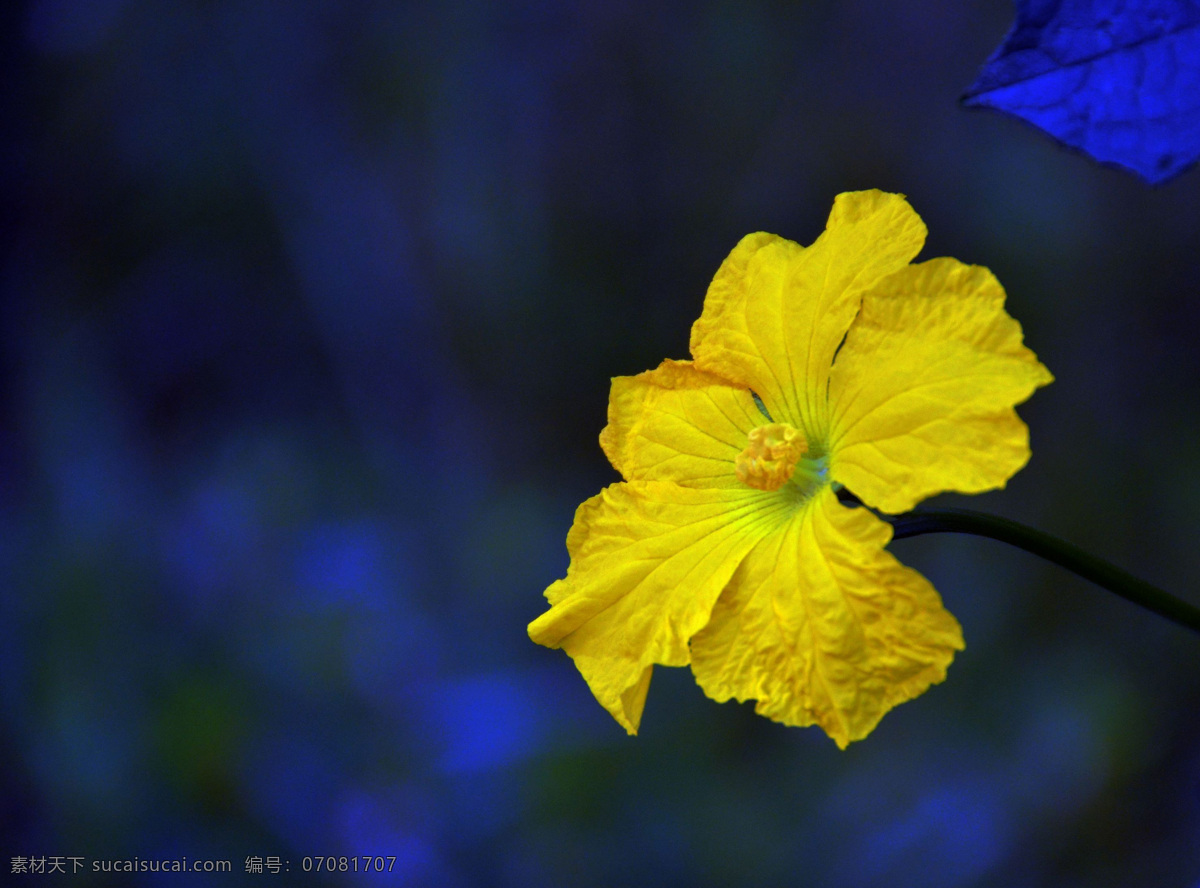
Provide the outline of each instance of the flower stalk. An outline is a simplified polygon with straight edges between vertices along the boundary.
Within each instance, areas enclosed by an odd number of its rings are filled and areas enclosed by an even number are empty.
[[[942,509],[922,509],[896,516],[877,514],[893,526],[893,539],[943,532],[972,534],[1000,541],[1036,555],[1057,565],[1179,625],[1200,634],[1200,608],[1132,575],[1110,563],[1054,536],[1011,520],[967,509],[946,508]],[[844,491],[840,494],[844,503],[852,504],[858,501]]]

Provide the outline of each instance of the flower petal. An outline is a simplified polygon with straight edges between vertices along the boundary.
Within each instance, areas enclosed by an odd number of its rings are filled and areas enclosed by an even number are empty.
[[[809,248],[762,232],[744,237],[718,271],[709,288],[700,319],[693,326],[690,346],[697,367],[749,387],[762,398],[774,419],[801,427],[810,441],[825,436],[825,383],[837,348],[857,312],[862,292],[882,277],[904,266],[922,247],[927,229],[902,196],[875,190],[838,195],[824,231]]]
[[[636,733],[653,663],[677,666],[690,662],[688,640],[708,622],[711,608],[737,566],[759,538],[784,521],[793,504],[784,497],[751,489],[695,489],[657,480],[614,484],[580,506],[568,540],[572,558],[567,577],[546,590],[552,608],[529,625],[530,638],[539,644],[562,648],[572,657],[597,698],[630,733]]]
[[[600,442],[609,459],[626,480],[669,480],[690,487],[738,487],[734,461],[746,444],[748,432],[765,421],[749,390],[697,369],[691,362],[666,360],[654,370],[630,377],[614,377],[608,409],[609,423],[601,433]]]
[[[692,639],[692,668],[705,693],[719,701],[757,699],[756,712],[792,726],[819,724],[841,747],[868,734],[888,710],[942,680],[955,651],[963,648],[961,629],[929,582],[914,570],[903,566],[883,548],[891,538],[891,527],[864,508],[844,508],[828,486],[786,522],[762,539],[745,559],[712,610],[710,623]]]
[[[987,269],[944,257],[904,268],[881,281],[867,295],[833,367],[829,388],[831,411],[831,475],[870,505],[888,513],[906,512],[925,497],[948,490],[972,493],[1003,486],[1029,459],[1028,430],[1012,408],[1053,377],[1022,342],[1021,326],[1005,312],[1003,287]]]

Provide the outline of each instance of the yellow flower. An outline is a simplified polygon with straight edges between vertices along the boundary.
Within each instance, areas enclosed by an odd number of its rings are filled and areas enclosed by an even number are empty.
[[[638,728],[654,664],[691,667],[703,691],[717,701],[757,699],[756,712],[788,725],[820,725],[841,747],[868,734],[888,710],[942,680],[955,651],[964,648],[960,627],[927,579],[886,552],[892,527],[869,511],[841,504],[835,492],[843,485],[874,509],[898,514],[939,491],[978,492],[1003,486],[1029,459],[1028,429],[1012,409],[1053,377],[1022,342],[1021,326],[1004,311],[1004,291],[990,271],[945,257],[909,265],[924,243],[926,227],[902,196],[875,191],[839,194],[822,235],[809,248],[763,232],[744,237],[718,270],[691,334],[692,361],[665,361],[654,371],[614,379],[601,446],[624,479],[580,505],[567,539],[569,574],[545,590],[551,608],[528,626],[533,641],[568,652],[600,702],[631,735]]]

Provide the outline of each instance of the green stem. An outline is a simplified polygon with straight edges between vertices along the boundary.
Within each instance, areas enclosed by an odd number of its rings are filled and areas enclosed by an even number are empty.
[[[1103,587],[1128,600],[1193,631],[1200,633],[1200,609],[1124,571],[1112,564],[1053,536],[1013,521],[969,510],[953,508],[921,510],[897,516],[878,515],[894,527],[894,539],[938,532],[968,533],[1001,541],[1035,554]]]

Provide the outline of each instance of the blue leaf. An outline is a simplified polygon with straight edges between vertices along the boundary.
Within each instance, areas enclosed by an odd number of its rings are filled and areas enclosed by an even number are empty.
[[[1016,23],[962,100],[967,107],[991,107],[1030,122],[1070,147],[1080,149],[1101,162],[1126,167],[1153,184],[1173,178],[1200,157],[1200,0],[1018,0]]]

